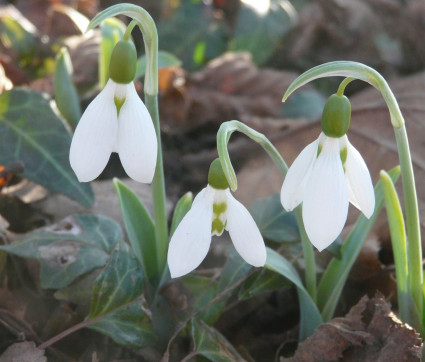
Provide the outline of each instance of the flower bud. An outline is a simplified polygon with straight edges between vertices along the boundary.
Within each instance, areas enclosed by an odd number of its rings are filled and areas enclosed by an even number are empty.
[[[109,69],[109,73],[110,77],[114,82],[122,84],[127,84],[133,81],[136,73],[137,60],[137,56],[136,49],[134,45],[131,41],[121,40],[115,46],[112,53],[110,63]]]
[[[347,132],[350,124],[351,114],[351,106],[350,102],[346,96],[334,94],[329,97],[325,105],[323,110],[321,123],[323,133],[329,137],[338,138],[344,136]]]
[[[229,188],[229,185],[225,176],[219,159],[217,158],[211,163],[208,176],[208,181],[209,185],[213,187],[215,189],[219,189],[223,190]]]

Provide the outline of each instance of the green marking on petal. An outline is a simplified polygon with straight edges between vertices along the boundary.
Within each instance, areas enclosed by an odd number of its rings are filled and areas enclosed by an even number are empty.
[[[214,203],[213,206],[213,212],[217,217],[219,216],[227,210],[227,205],[224,201],[223,203]]]
[[[221,219],[217,217],[212,222],[212,229],[211,233],[214,234],[218,235],[218,236],[222,234],[224,230],[225,226]]]
[[[119,114],[120,110],[123,105],[125,101],[125,98],[120,99],[116,97],[114,97],[114,102],[116,106],[117,112],[117,116],[119,116]]]
[[[345,165],[345,163],[347,158],[348,150],[346,146],[344,149],[340,150],[340,157],[343,165]]]
[[[317,158],[320,154],[322,150],[323,147],[320,143],[318,146],[317,152],[317,156],[316,156]]]

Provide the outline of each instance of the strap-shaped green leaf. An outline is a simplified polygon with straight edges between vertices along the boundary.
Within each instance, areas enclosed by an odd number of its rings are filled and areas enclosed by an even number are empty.
[[[119,199],[122,215],[131,246],[136,257],[140,263],[149,282],[157,277],[157,266],[156,245],[154,225],[150,215],[139,198],[130,188],[125,185],[118,179],[113,180],[115,189]]]
[[[190,192],[188,192],[182,196],[177,203],[173,214],[172,222],[170,230],[170,238],[183,218],[191,208],[193,200],[193,194]]]
[[[297,272],[290,262],[281,255],[271,249],[267,248],[267,258],[265,267],[280,274],[294,283],[297,289],[299,300],[301,317],[300,318],[300,324],[299,339],[303,340],[312,334],[315,329],[322,323],[322,318],[316,305],[305,288]]]
[[[76,127],[81,117],[81,111],[80,104],[77,92],[72,80],[73,69],[69,53],[65,47],[63,47],[58,54],[56,58],[56,67],[54,77],[54,91],[56,104],[61,113],[71,126]]]

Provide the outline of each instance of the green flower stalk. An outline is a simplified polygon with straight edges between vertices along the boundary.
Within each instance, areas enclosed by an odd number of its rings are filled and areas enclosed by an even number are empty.
[[[108,18],[119,15],[126,15],[134,20],[129,26],[124,38],[128,38],[132,28],[137,24],[143,35],[146,57],[146,69],[144,85],[145,103],[153,122],[157,141],[157,152],[155,172],[152,183],[152,189],[154,205],[155,231],[157,246],[158,272],[160,276],[165,267],[168,245],[168,231],[163,163],[160,129],[157,94],[158,96],[158,37],[156,27],[152,18],[147,11],[140,7],[132,4],[117,4],[106,9],[93,18],[89,25],[89,29],[92,29]]]
[[[418,331],[422,331],[422,325],[425,321],[423,311],[423,286],[422,253],[419,215],[417,197],[410,151],[404,119],[393,93],[384,78],[375,70],[363,64],[349,61],[339,61],[328,63],[312,68],[301,75],[290,85],[283,98],[283,102],[298,88],[315,79],[333,76],[339,76],[348,77],[341,85],[340,89],[343,90],[348,83],[354,79],[362,80],[372,85],[380,91],[386,103],[390,113],[391,121],[395,134],[399,156],[403,189],[406,216],[407,236],[407,249],[409,292],[415,305],[417,316],[411,320],[406,321],[413,325]],[[326,279],[326,283],[333,283],[332,280],[339,277],[339,274]],[[351,255],[350,260],[358,256],[356,255]]]
[[[283,182],[281,193],[281,204],[287,211],[291,211],[302,203],[302,216],[305,229],[309,239],[320,252],[334,242],[341,233],[346,222],[350,202],[358,208],[369,219],[375,210],[375,202],[373,184],[367,167],[361,155],[349,141],[346,134],[350,125],[351,113],[351,106],[348,98],[343,95],[333,94],[327,101],[324,108],[321,121],[322,131],[317,140],[307,146],[294,161]]]

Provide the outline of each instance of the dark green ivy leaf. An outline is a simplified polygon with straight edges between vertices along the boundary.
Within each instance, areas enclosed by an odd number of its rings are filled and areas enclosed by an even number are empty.
[[[154,342],[155,338],[150,320],[142,293],[143,291],[143,271],[138,261],[130,252],[130,248],[126,246],[115,251],[106,267],[96,280],[93,287],[93,294],[89,317],[94,323],[89,327],[109,336],[118,343],[124,345],[139,348]]]
[[[200,320],[194,319],[192,321],[192,334],[194,341],[196,354],[203,356],[214,362],[228,362],[245,361],[227,339],[215,329],[209,326]]]
[[[68,128],[52,106],[52,101],[44,94],[26,88],[14,88],[13,90],[5,92],[0,95],[0,164],[5,165],[21,161],[24,165],[22,176],[49,189],[63,194],[75,200],[88,207],[93,203],[94,197],[90,185],[86,183],[80,183],[69,165],[69,150],[71,142],[71,135]]]
[[[41,263],[40,276],[42,288],[50,289],[58,289],[66,287],[78,277],[97,268],[104,266],[117,243],[122,241],[123,235],[120,225],[114,221],[104,216],[92,214],[81,214],[67,218],[56,224],[27,234],[22,238],[9,245],[1,245],[0,249],[21,257],[37,259]]]

